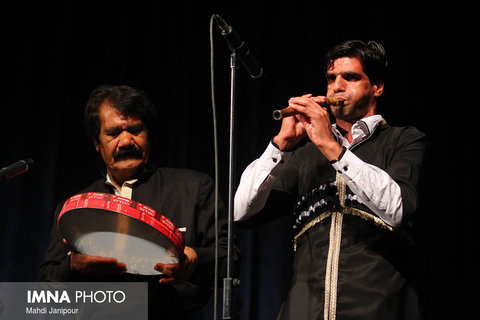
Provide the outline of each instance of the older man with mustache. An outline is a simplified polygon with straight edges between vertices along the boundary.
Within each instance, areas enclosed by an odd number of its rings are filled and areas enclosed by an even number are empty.
[[[40,281],[145,281],[149,283],[149,318],[174,319],[192,319],[198,309],[209,299],[214,278],[215,244],[214,205],[215,194],[212,179],[205,174],[188,169],[156,168],[150,160],[150,149],[156,118],[155,107],[142,91],[128,86],[101,86],[92,93],[87,102],[84,119],[87,130],[104,162],[106,171],[104,176],[79,193],[92,192],[111,193],[131,199],[150,207],[164,215],[184,231],[185,246],[184,257],[179,263],[171,264],[158,263],[150,267],[159,272],[158,276],[146,276],[130,274],[125,263],[113,257],[105,257],[85,255],[72,249],[62,237],[57,229],[56,224],[63,202],[58,206],[54,216],[54,225],[51,232],[50,244],[40,271]],[[227,221],[221,206],[218,224],[219,236],[219,278],[224,273],[226,265],[227,243]],[[238,249],[234,247],[233,258],[235,262],[238,258]]]

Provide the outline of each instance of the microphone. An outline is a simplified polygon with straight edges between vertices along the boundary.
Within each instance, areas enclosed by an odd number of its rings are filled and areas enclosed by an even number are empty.
[[[297,111],[290,107],[286,107],[288,108],[273,111],[273,118],[276,120],[281,120],[282,118],[292,116],[299,113]],[[324,107],[343,105],[343,101],[332,97],[327,97],[324,103],[319,104]]]
[[[34,161],[30,158],[27,158],[23,160],[20,160],[8,166],[1,169],[0,172],[0,183],[1,183],[25,172],[29,170],[29,166],[33,165]]]
[[[232,27],[228,25],[224,19],[217,14],[214,15],[214,16],[222,35],[228,44],[231,51],[235,52],[238,56],[244,66],[252,78],[259,79],[264,74],[263,70],[258,63],[251,53],[248,47],[245,43],[233,29]]]

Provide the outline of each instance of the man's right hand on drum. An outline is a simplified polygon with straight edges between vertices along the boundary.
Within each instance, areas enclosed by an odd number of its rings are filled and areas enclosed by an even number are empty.
[[[192,274],[195,270],[198,262],[198,257],[194,249],[190,247],[185,246],[183,259],[178,263],[164,264],[166,263],[157,263],[154,267],[154,269],[164,274],[165,278],[160,279],[159,283],[171,283],[177,280],[188,280]]]

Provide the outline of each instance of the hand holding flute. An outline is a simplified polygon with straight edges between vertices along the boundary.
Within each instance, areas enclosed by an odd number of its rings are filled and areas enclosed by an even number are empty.
[[[334,105],[338,105],[343,106],[344,101],[331,97],[314,97],[310,94],[299,97],[294,97],[289,100],[289,107],[281,110],[276,110],[280,113],[282,121],[282,126],[279,133],[275,136],[273,140],[281,150],[288,150],[294,148],[306,134],[310,139],[325,156],[329,160],[337,159],[342,149],[340,145],[335,140],[332,133],[329,112],[324,108]],[[290,116],[296,115],[295,118]]]

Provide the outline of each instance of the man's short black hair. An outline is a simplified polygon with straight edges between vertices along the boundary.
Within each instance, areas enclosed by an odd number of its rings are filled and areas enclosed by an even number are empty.
[[[156,119],[156,109],[154,105],[142,90],[125,85],[101,85],[92,92],[86,104],[84,118],[84,122],[87,133],[95,142],[99,142],[100,128],[99,109],[102,104],[107,102],[113,107],[119,111],[122,115],[135,117],[141,119],[147,130],[150,140]]]
[[[335,60],[343,57],[356,58],[362,63],[363,70],[368,77],[371,83],[384,83],[387,76],[387,62],[385,49],[382,45],[374,41],[370,41],[366,43],[360,40],[350,40],[339,44],[330,49],[325,56],[325,72],[332,67]]]

